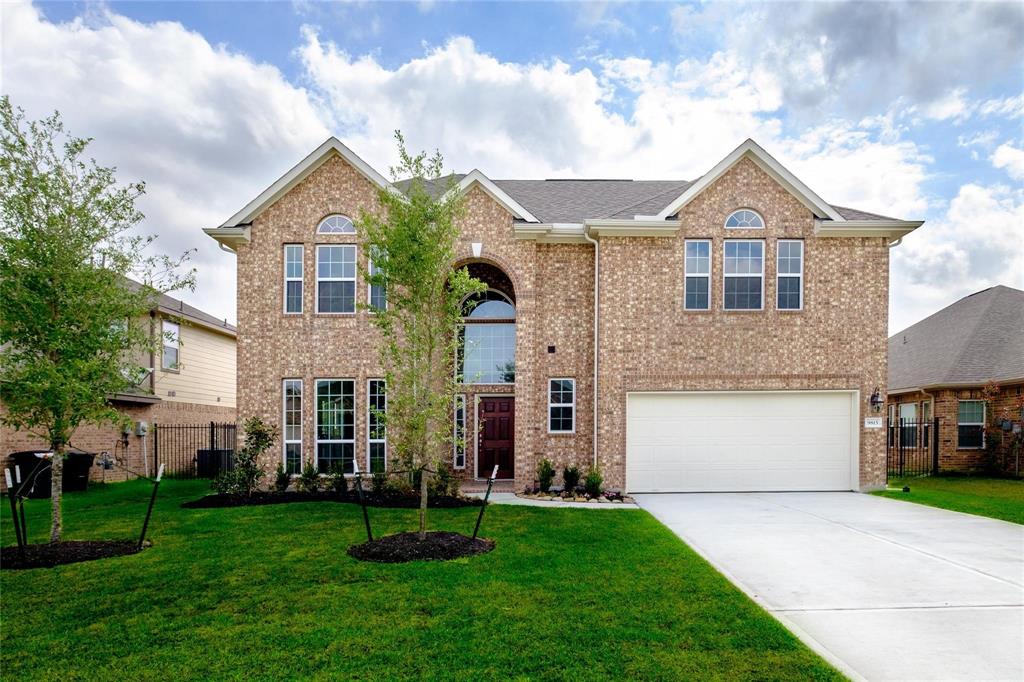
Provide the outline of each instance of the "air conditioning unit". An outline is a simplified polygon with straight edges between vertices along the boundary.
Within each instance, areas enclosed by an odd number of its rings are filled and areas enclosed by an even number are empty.
[[[147,435],[148,431],[148,423],[144,421],[138,421],[135,425],[135,435],[140,437]]]

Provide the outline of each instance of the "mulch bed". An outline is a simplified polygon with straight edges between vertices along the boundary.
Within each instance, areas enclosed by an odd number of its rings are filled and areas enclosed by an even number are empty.
[[[305,502],[326,502],[359,503],[358,494],[351,490],[341,495],[330,490],[315,493],[296,491],[256,491],[249,497],[233,495],[213,494],[181,504],[185,508],[217,508]],[[366,491],[365,498],[367,506],[397,508],[418,508],[420,503],[418,496],[395,496],[377,495]],[[457,508],[482,505],[483,501],[478,498],[445,496],[441,497],[432,496],[428,498],[428,508]]]
[[[50,544],[33,544],[25,546],[25,558],[23,562],[19,549],[16,545],[0,548],[0,568],[16,570],[35,568],[49,568],[59,565],[76,563],[133,554],[139,551],[138,542],[133,540],[106,540],[104,541],[67,541]],[[147,540],[145,547],[151,545]]]
[[[458,533],[439,531],[426,533],[426,539],[421,542],[417,532],[408,532],[383,537],[373,541],[349,547],[347,553],[358,560],[385,563],[401,563],[413,561],[438,560],[449,560],[487,553],[494,549],[495,541],[481,538],[474,539]]]

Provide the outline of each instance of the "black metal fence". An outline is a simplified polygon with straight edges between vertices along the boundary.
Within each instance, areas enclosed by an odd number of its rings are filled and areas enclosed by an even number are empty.
[[[181,478],[213,478],[221,471],[232,467],[236,442],[236,424],[211,422],[202,424],[153,424],[154,472],[159,469],[160,463],[165,465],[165,476]]]
[[[939,418],[928,420],[916,420],[900,419],[896,421],[889,421],[887,428],[887,476],[897,478],[934,475],[939,472]]]

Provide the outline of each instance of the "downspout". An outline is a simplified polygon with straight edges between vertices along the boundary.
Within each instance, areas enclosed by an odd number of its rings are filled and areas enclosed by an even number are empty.
[[[896,247],[900,245],[904,237],[900,237],[895,240],[896,241],[890,242],[889,241],[888,246],[890,249]]]
[[[598,416],[599,346],[599,272],[600,262],[599,241],[591,237],[588,232],[588,227],[584,224],[583,237],[594,246],[594,282],[593,287],[594,299],[593,322],[594,326],[593,333],[593,396],[592,400],[593,408],[593,467],[598,469]]]

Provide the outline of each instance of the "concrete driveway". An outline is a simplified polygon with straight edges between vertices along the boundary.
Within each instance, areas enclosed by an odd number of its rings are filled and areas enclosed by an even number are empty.
[[[666,525],[755,600],[850,677],[872,680],[1024,680],[1024,526],[856,493],[637,494],[638,503]]]

